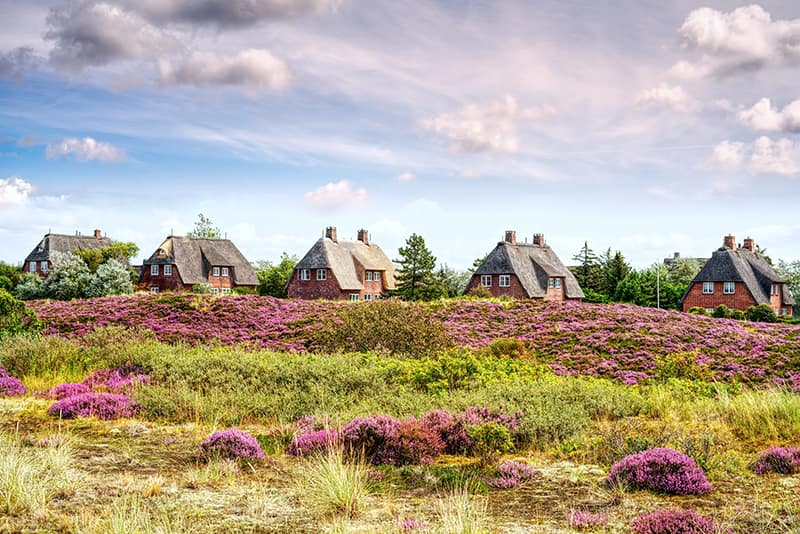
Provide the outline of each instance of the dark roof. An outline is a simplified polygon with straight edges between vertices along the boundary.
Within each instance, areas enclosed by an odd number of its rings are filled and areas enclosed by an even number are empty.
[[[360,241],[332,241],[328,236],[318,240],[296,266],[296,269],[313,269],[324,268],[331,269],[342,290],[360,290],[364,288],[362,279],[357,270],[357,264],[365,270],[385,271],[385,285],[388,290],[395,290],[395,272],[394,265],[378,245],[372,243],[368,245]]]
[[[583,298],[584,294],[573,274],[566,268],[552,249],[548,245],[541,246],[533,244],[513,244],[506,242],[500,242],[484,261],[482,265],[475,271],[475,275],[490,274],[516,274],[521,284],[530,298],[537,298],[546,296],[549,277],[565,277],[565,293],[568,298]]]
[[[47,233],[30,254],[26,257],[25,262],[50,260],[51,253],[55,252],[66,253],[81,249],[99,249],[113,244],[113,240],[107,237],[102,237],[98,238],[93,236],[75,235],[66,235]]]
[[[769,303],[772,283],[783,283],[783,305],[794,305],[795,301],[783,278],[778,275],[767,261],[760,254],[743,248],[731,249],[723,247],[714,252],[711,258],[696,276],[689,288],[695,283],[708,282],[740,282],[744,283],[758,304]],[[688,290],[683,298],[688,294]]]
[[[258,279],[251,265],[235,245],[229,239],[210,239],[169,236],[148,259],[144,261],[144,265],[161,264],[175,264],[184,284],[193,284],[208,283],[209,272],[213,266],[233,267],[232,280],[235,285],[258,285]],[[161,250],[166,251],[164,255],[158,254]]]

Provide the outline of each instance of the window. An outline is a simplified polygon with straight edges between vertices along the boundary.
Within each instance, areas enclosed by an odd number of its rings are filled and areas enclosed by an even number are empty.
[[[510,287],[510,275],[499,275],[499,284],[498,282],[499,287]]]
[[[155,286],[152,286],[150,289],[151,293],[159,293],[159,287]]]
[[[211,295],[218,295],[219,293],[219,288],[214,287],[210,288]]]
[[[771,295],[780,295],[780,289],[778,284],[772,284],[771,289]]]
[[[724,282],[723,285],[723,293],[726,294],[734,294],[735,292],[735,283],[733,282]]]
[[[218,267],[213,267],[212,272],[214,277],[215,276],[220,276],[220,268]]]
[[[306,281],[310,280],[310,270],[308,269],[300,269],[299,278],[302,281]]]
[[[703,282],[702,289],[702,293],[705,294],[713,294],[714,292],[714,283],[712,282]]]
[[[492,276],[490,275],[481,275],[481,285],[485,287],[491,287],[492,283]]]
[[[222,293],[223,295],[227,295],[231,294],[231,288],[222,288]]]
[[[151,265],[151,267],[150,271],[152,276],[157,276],[159,273],[159,266],[157,265]]]
[[[372,271],[366,271],[365,276],[365,280],[367,281],[371,281],[373,280]]]
[[[164,275],[167,276],[171,276],[172,274],[172,265],[171,265],[167,264],[169,265],[164,265]]]
[[[350,301],[359,301],[359,294],[355,293],[351,294],[350,293],[349,299],[350,297]]]
[[[317,281],[322,281],[327,280],[327,269],[317,269],[316,276]]]
[[[37,268],[37,262],[35,261],[31,261],[29,264],[29,271],[32,272],[36,272]]]
[[[555,287],[555,283],[553,278],[549,278],[548,281],[548,286],[549,288],[553,288]]]
[[[714,308],[705,308],[706,312],[708,312],[710,314],[714,312],[715,311]]]
[[[48,261],[41,261],[40,264],[40,268],[41,272],[47,272],[49,268]]]
[[[372,299],[372,295],[370,294],[365,294],[364,296],[364,300],[367,301],[373,300]]]
[[[561,280],[560,278],[556,278],[555,281],[555,288],[561,288]]]
[[[226,277],[230,276],[229,275],[229,268],[227,267],[223,267],[221,270],[221,276]]]

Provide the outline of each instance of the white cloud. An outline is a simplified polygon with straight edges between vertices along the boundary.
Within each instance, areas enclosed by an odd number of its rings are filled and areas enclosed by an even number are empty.
[[[47,159],[55,159],[72,155],[78,160],[82,161],[95,160],[110,162],[117,162],[125,160],[127,156],[124,151],[113,146],[111,143],[98,141],[90,137],[85,137],[81,139],[75,138],[65,138],[58,141],[47,145],[46,152]]]
[[[502,100],[485,106],[471,104],[453,112],[446,113],[421,121],[421,126],[447,137],[451,151],[461,153],[495,152],[500,153],[514,153],[519,151],[518,127],[521,122],[541,119],[554,114],[555,110],[548,106],[520,109],[515,98],[508,95]]]
[[[339,209],[351,205],[355,205],[364,204],[368,198],[367,190],[363,188],[355,189],[353,183],[348,180],[341,180],[338,182],[331,182],[314,190],[304,194],[304,199],[307,204],[315,208],[326,210],[330,210]]]
[[[690,112],[699,110],[702,107],[700,103],[690,97],[682,87],[678,86],[672,86],[665,84],[642,91],[637,98],[635,103],[639,106],[644,106],[665,107],[678,112]]]
[[[762,98],[750,108],[742,111],[738,113],[738,118],[740,122],[755,130],[764,131],[776,131],[783,132],[800,133],[800,100],[795,100],[780,110],[775,107],[773,107],[769,98]]]
[[[17,177],[12,177],[5,179],[0,179],[0,206],[18,206],[26,204],[30,194],[33,190],[33,186],[29,182]]]
[[[724,141],[716,146],[712,158],[712,162],[721,168],[734,171],[746,170],[753,174],[768,174],[790,176],[800,176],[800,144],[786,138],[774,140],[762,135],[750,145],[739,142]]]
[[[242,85],[259,90],[264,89],[279,90],[287,87],[291,78],[288,65],[268,51],[260,49],[247,49],[228,56],[210,52],[193,52],[185,62],[176,66],[164,59],[159,60],[158,66],[162,83],[169,85]]]
[[[669,71],[673,76],[687,78],[699,78],[711,75],[722,76],[744,71],[758,70],[771,65],[792,65],[800,63],[800,19],[773,21],[769,13],[759,5],[748,5],[726,13],[707,7],[693,10],[686,18],[679,31],[684,48],[695,56],[695,61],[679,61]]]
[[[409,172],[405,172],[397,177],[397,181],[401,182],[402,183],[407,183],[415,180],[417,178],[416,177],[413,173]]]

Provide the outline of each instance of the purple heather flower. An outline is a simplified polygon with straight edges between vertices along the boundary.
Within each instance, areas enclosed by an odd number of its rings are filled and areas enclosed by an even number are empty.
[[[236,428],[230,428],[225,430],[216,432],[202,442],[200,449],[202,458],[207,460],[213,458],[232,460],[239,460],[258,461],[262,460],[266,457],[256,439],[247,433]]]
[[[136,413],[138,407],[128,396],[108,393],[91,393],[84,393],[57,401],[48,408],[48,413],[53,416],[68,419],[83,417],[96,417],[100,419],[107,420],[130,417]]]
[[[704,472],[690,456],[670,448],[657,448],[645,450],[625,457],[613,465],[609,474],[605,481],[607,485],[621,483],[635,489],[643,489],[663,493],[679,495],[693,494],[697,495],[707,493],[712,490],[712,486],[706,477]]]
[[[0,397],[11,397],[24,395],[27,391],[27,388],[22,384],[20,380],[15,377],[7,375],[0,378]]]
[[[288,450],[291,455],[298,456],[307,456],[328,450],[336,445],[340,440],[339,432],[334,429],[324,429],[320,430],[314,430],[308,431],[295,437],[291,442]]]
[[[47,398],[56,400],[60,400],[81,394],[88,393],[92,390],[90,387],[82,383],[65,383],[53,387],[47,394]]]
[[[692,509],[663,509],[637,516],[631,523],[631,534],[719,534],[721,530],[714,520],[700,515]]]
[[[414,519],[407,519],[398,525],[398,529],[403,531],[414,530],[427,530],[430,528],[426,522]]]
[[[566,513],[566,519],[568,524],[572,529],[581,530],[587,530],[603,526],[607,523],[607,517],[603,514],[594,514],[590,512],[582,510]]]
[[[800,447],[793,446],[779,447],[774,446],[759,453],[751,469],[757,474],[775,473],[780,474],[791,474],[800,473]]]

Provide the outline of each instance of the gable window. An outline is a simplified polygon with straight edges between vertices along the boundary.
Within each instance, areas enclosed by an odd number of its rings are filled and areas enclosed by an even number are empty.
[[[222,288],[222,293],[223,295],[227,295],[231,294],[231,288]]]
[[[555,288],[561,288],[561,279],[559,278],[555,278]]]
[[[172,274],[172,265],[168,264],[166,265],[164,265],[164,275],[167,276],[171,276]]]
[[[150,289],[151,293],[159,293],[159,287],[155,286],[152,286]]]
[[[703,282],[702,289],[702,293],[705,294],[713,294],[714,292],[714,282]]]
[[[317,281],[322,281],[327,280],[327,269],[317,269],[316,276]]]
[[[310,270],[308,269],[300,269],[299,275],[299,279],[302,281],[306,281],[310,280]]]
[[[555,282],[554,278],[549,278],[548,281],[548,288],[554,288],[555,286]]]
[[[37,262],[35,261],[31,261],[29,264],[29,271],[32,272],[36,272],[37,268]]]
[[[772,284],[771,289],[771,295],[779,295],[780,293],[780,289],[778,284]]]
[[[220,276],[220,268],[218,267],[213,267],[212,272],[214,277],[215,276]]]
[[[499,287],[510,287],[510,275],[499,275],[499,281],[498,283]]]
[[[41,261],[40,264],[40,268],[41,272],[48,272],[49,267],[48,262],[49,261]]]
[[[152,265],[150,271],[152,276],[157,276],[159,273],[159,266],[156,264]]]
[[[229,275],[229,268],[227,267],[223,267],[221,270],[221,276],[226,277],[230,276]]]
[[[733,282],[724,282],[723,285],[723,293],[726,294],[734,294],[735,292],[735,283]]]
[[[359,294],[355,293],[353,293],[349,295],[350,302],[351,301],[359,301]]]
[[[492,283],[492,276],[490,275],[481,275],[481,285],[485,287],[491,287]]]

